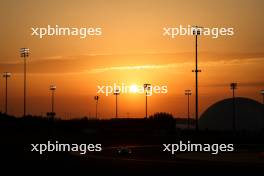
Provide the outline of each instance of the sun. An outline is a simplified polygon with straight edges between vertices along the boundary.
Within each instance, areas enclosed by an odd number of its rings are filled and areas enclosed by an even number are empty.
[[[137,93],[138,91],[138,86],[134,84],[130,86],[130,92],[133,93]]]

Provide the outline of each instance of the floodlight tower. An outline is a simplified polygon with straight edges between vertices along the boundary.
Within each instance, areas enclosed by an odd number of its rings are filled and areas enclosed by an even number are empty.
[[[11,73],[9,72],[5,72],[4,71],[3,76],[5,79],[5,84],[6,82],[5,89],[5,114],[9,113],[8,112],[8,78],[11,77]]]
[[[151,84],[145,83],[144,85],[144,89],[146,92],[146,99],[145,110],[146,108],[145,113],[145,118],[149,117],[148,116],[147,113],[148,115],[147,110],[147,106],[148,108],[147,103],[148,92],[151,88]]]
[[[116,88],[114,91],[114,95],[116,96],[116,118],[118,118],[118,96],[120,93],[120,89]]]
[[[264,90],[261,90],[260,93],[262,96],[262,102],[264,105]]]
[[[195,26],[191,28],[193,29],[193,35],[195,35],[195,70],[192,70],[192,72],[195,72],[195,123],[196,131],[200,130],[199,129],[198,122],[198,72],[200,72],[202,71],[198,69],[198,35],[201,35],[201,31],[202,27]]]
[[[23,114],[25,118],[26,115],[26,58],[29,57],[29,49],[27,48],[21,48],[20,51],[20,56],[23,58],[24,62],[24,112]]]
[[[188,108],[187,106],[188,118],[188,129],[190,129],[190,113],[189,102],[189,98],[192,93],[191,90],[187,89],[189,90],[185,90],[185,94],[187,97],[187,104]]]
[[[233,130],[235,133],[236,129],[236,113],[235,98],[235,89],[237,89],[237,83],[233,82],[230,84],[230,88],[232,89],[232,93],[233,105],[233,109],[232,107],[233,113],[233,125],[232,123],[233,127]]]
[[[51,116],[54,117],[55,117],[54,106],[54,96],[56,88],[56,85],[50,85],[51,97]]]
[[[97,95],[98,96],[94,96],[94,100],[96,101],[96,116],[95,116],[97,120],[98,110],[98,106],[99,96]]]

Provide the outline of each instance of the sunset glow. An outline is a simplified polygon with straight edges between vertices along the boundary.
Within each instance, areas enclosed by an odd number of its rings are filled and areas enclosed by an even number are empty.
[[[238,82],[237,95],[261,101],[259,90],[263,89],[264,51],[263,18],[263,1],[243,1],[237,9],[238,1],[223,0],[217,5],[212,1],[207,0],[197,1],[177,1],[171,0],[161,1],[155,0],[150,2],[146,0],[136,3],[132,0],[120,1],[116,0],[109,2],[105,0],[101,1],[92,0],[88,1],[70,1],[66,3],[60,0],[54,1],[35,1],[31,0],[24,2],[13,0],[1,2],[0,10],[1,27],[0,68],[1,72],[11,72],[12,76],[9,80],[10,113],[19,116],[23,113],[23,63],[19,55],[19,48],[25,47],[30,48],[30,54],[27,61],[28,77],[28,112],[32,114],[45,115],[50,106],[49,85],[54,83],[57,87],[55,105],[58,115],[67,118],[78,116],[94,116],[94,98],[98,85],[107,85],[115,83],[124,83],[130,86],[130,94],[120,94],[118,98],[120,103],[119,116],[126,116],[127,112],[132,117],[144,117],[144,95],[137,94],[138,86],[147,83],[154,85],[168,85],[168,94],[155,94],[149,98],[149,115],[158,112],[170,112],[175,116],[186,117],[186,98],[183,91],[187,88],[194,90],[195,86],[195,76],[192,71],[195,66],[195,43],[194,36],[179,36],[173,38],[163,37],[163,28],[184,25],[199,25],[210,28],[221,27],[234,28],[234,35],[215,38],[208,36],[199,36],[198,40],[199,58],[199,67],[202,71],[199,75],[199,90],[201,101],[198,109],[202,112],[215,101],[232,96],[228,84],[233,81]],[[101,36],[97,36],[92,29],[86,37],[64,35],[56,36],[47,35],[41,38],[32,34],[31,28],[43,28],[49,26],[84,28],[100,28]],[[115,113],[112,96],[101,96],[99,101],[100,117],[105,118],[113,117]],[[190,98],[191,110],[191,116],[194,116],[194,98],[193,94]],[[5,95],[3,80],[0,86],[1,95]],[[1,96],[0,108],[4,110],[4,97]],[[200,4],[206,5],[199,9]]]
[[[138,86],[134,84],[130,86],[130,92],[133,93],[137,93],[138,91]]]

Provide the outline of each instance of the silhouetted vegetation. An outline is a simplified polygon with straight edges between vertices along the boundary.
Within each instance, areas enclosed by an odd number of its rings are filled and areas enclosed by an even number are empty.
[[[149,119],[153,125],[154,128],[159,129],[163,129],[172,130],[176,128],[176,120],[173,116],[173,115],[170,114],[165,112],[158,112],[160,113],[155,113],[155,114],[149,117]]]
[[[95,119],[81,118],[69,120],[65,120],[57,118],[50,118],[38,116],[30,116],[17,118],[0,113],[0,151],[1,161],[6,163],[10,160],[13,166],[44,165],[42,166],[49,167],[51,162],[55,165],[61,164],[64,170],[65,165],[70,166],[75,165],[89,170],[93,168],[88,166],[99,166],[94,170],[100,169],[103,161],[99,159],[99,164],[95,164],[94,160],[87,157],[74,156],[66,152],[48,152],[42,155],[36,152],[31,152],[31,144],[47,143],[47,141],[58,141],[61,143],[87,143],[100,143],[105,147],[110,146],[133,145],[156,145],[160,146],[164,143],[171,143],[175,141],[182,140],[203,143],[235,143],[237,150],[248,150],[250,145],[250,150],[259,152],[263,150],[263,134],[256,134],[242,133],[235,135],[228,131],[224,132],[210,131],[201,131],[198,133],[194,130],[182,130],[176,129],[176,123],[185,123],[186,119],[176,119],[170,114],[161,112],[153,115],[148,118],[120,118],[99,120]],[[149,151],[143,151],[157,156],[157,158],[164,157],[164,153]],[[198,164],[189,160],[188,167],[192,164]],[[108,166],[109,162],[108,160],[104,166]]]

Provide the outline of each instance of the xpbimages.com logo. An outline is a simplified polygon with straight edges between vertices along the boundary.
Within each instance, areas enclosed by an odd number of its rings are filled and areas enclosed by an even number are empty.
[[[137,85],[136,84],[126,85],[125,83],[119,84],[114,83],[113,85],[103,85],[97,86],[97,94],[105,94],[106,96],[114,94],[126,94],[131,93],[146,94],[147,96],[151,96],[154,94],[164,94],[168,93],[168,87],[164,85],[153,85],[149,84]]]
[[[45,37],[46,36],[77,36],[82,39],[86,38],[88,36],[101,36],[103,32],[101,27],[90,27],[88,28],[84,27],[78,28],[80,27],[62,27],[58,25],[53,26],[49,25],[46,26],[48,27],[32,27],[31,29],[32,33],[31,34],[32,36],[36,36],[41,39]]]
[[[46,152],[78,152],[81,154],[85,154],[88,152],[101,152],[102,150],[102,144],[75,144],[77,143],[73,144],[61,143],[58,141],[53,142],[49,141],[46,142],[48,143],[43,143],[31,144],[31,152],[37,152],[40,154],[42,154]]]
[[[173,39],[177,37],[175,36],[186,36],[199,35],[210,36],[214,39],[216,39],[220,37],[221,36],[232,36],[235,34],[234,29],[235,28],[229,27],[220,27],[222,28],[215,27],[211,28],[207,27],[194,26],[188,25],[187,26],[179,25],[180,26],[170,27],[164,27],[163,30],[163,34],[161,34],[165,37],[168,37]]]

